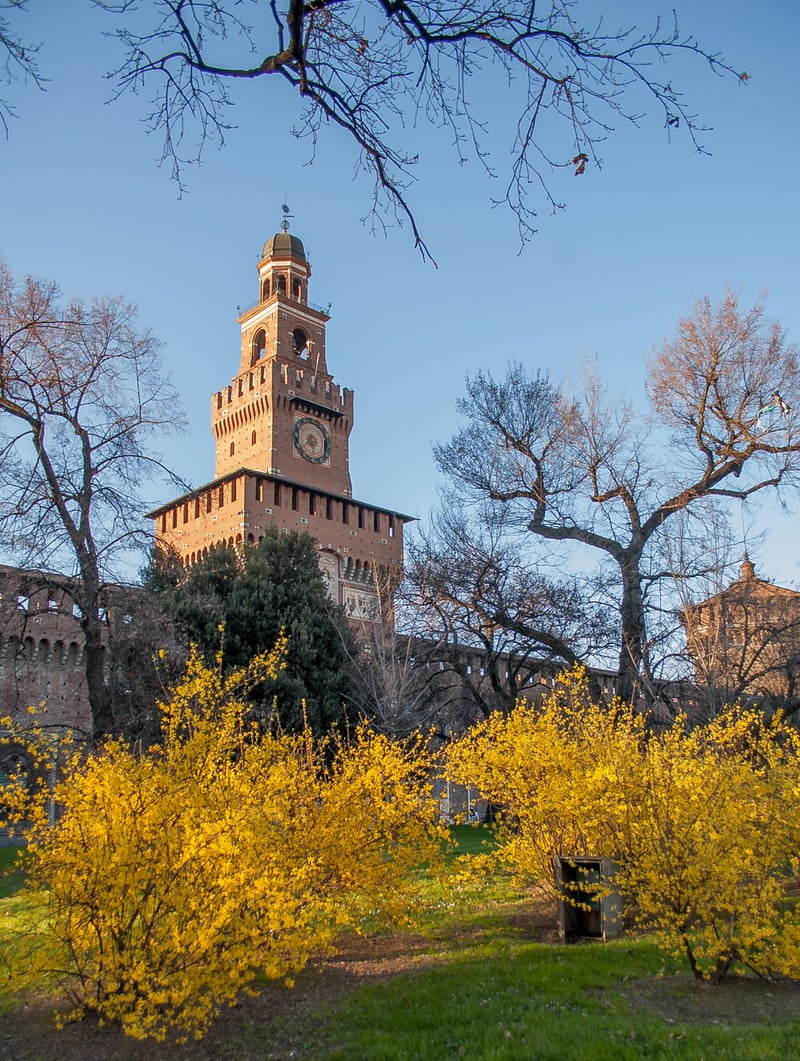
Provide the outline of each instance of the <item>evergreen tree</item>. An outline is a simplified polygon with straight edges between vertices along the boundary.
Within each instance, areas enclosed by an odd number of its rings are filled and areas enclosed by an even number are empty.
[[[172,614],[185,640],[195,644],[209,660],[221,649],[225,670],[246,665],[255,654],[273,646],[283,628],[288,638],[286,666],[276,679],[254,690],[249,699],[260,713],[270,717],[274,709],[282,729],[292,731],[302,728],[305,717],[314,732],[323,732],[342,718],[348,691],[346,672],[350,634],[341,609],[328,599],[318,564],[316,542],[308,534],[284,533],[271,526],[262,541],[238,554],[228,547],[217,548],[187,572],[170,558],[157,558],[147,576],[147,585],[161,600],[166,611]]]

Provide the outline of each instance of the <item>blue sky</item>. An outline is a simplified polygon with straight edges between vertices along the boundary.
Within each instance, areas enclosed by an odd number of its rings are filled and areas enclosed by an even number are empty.
[[[9,93],[19,113],[0,149],[0,250],[14,271],[58,279],[67,294],[123,293],[140,306],[140,320],[162,338],[166,362],[181,392],[192,429],[168,447],[172,465],[196,486],[214,475],[209,396],[236,372],[239,354],[237,311],[257,298],[255,265],[264,240],[278,229],[284,200],[312,261],[311,301],[332,306],[327,360],[339,383],[356,391],[356,423],[351,444],[352,487],[359,498],[425,518],[437,498],[431,446],[456,428],[455,404],[467,373],[486,367],[501,372],[511,357],[569,380],[586,354],[594,357],[613,390],[640,399],[646,354],[673,329],[695,294],[721,295],[727,281],[749,302],[766,289],[768,310],[800,341],[800,231],[796,43],[800,36],[800,5],[794,0],[762,0],[757,9],[743,0],[677,0],[679,24],[751,77],[746,86],[714,77],[701,62],[679,65],[676,80],[711,131],[703,137],[712,157],[698,155],[680,134],[669,140],[654,110],[634,129],[621,126],[602,149],[603,167],[577,178],[567,169],[554,179],[554,191],[568,206],[554,217],[542,202],[539,234],[521,254],[514,218],[490,202],[501,192],[476,163],[458,167],[441,132],[418,128],[407,133],[422,157],[411,201],[439,269],[421,261],[406,228],[375,237],[362,222],[372,192],[369,180],[353,176],[355,155],[342,133],[326,131],[310,166],[308,144],[289,135],[298,104],[285,86],[267,82],[241,87],[233,117],[238,124],[223,151],[209,150],[202,166],[188,173],[188,194],[180,199],[167,169],[156,166],[161,144],[141,125],[144,103],[133,97],[112,103],[104,73],[116,64],[116,44],[99,36],[104,21],[87,0],[31,0],[25,32],[42,41],[41,63],[49,90],[17,86]],[[760,574],[790,584],[800,577],[797,517],[773,509],[761,516],[770,536],[753,554]],[[663,3],[609,0],[600,5],[610,21],[649,27]],[[494,84],[480,101],[492,131],[501,125],[502,97]],[[508,147],[489,137],[500,156]]]

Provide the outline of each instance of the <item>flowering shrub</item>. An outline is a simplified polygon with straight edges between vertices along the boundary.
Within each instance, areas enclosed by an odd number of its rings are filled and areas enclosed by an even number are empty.
[[[247,721],[242,692],[277,671],[284,646],[280,645],[225,679],[192,654],[184,677],[162,710],[163,744],[140,755],[120,741],[111,741],[89,756],[71,755],[53,795],[60,810],[55,825],[48,825],[45,785],[28,789],[26,807],[18,785],[15,815],[29,820],[29,888],[48,892],[47,919],[27,960],[29,976],[56,970],[77,1014],[87,1011],[118,1021],[129,1035],[162,1039],[169,1032],[200,1037],[222,1005],[231,1004],[257,973],[289,980],[314,954],[331,947],[343,926],[357,926],[364,914],[390,916],[410,908],[411,868],[424,859],[436,865],[441,847],[420,775],[425,753],[421,745],[410,751],[362,727],[348,740],[315,741],[308,735],[267,734]]]
[[[450,751],[452,779],[471,784],[504,810],[497,856],[510,867],[519,881],[555,890],[555,856],[609,856],[620,864],[614,885],[622,894],[629,919],[656,932],[665,948],[686,958],[695,976],[717,979],[744,965],[763,975],[800,975],[800,908],[783,903],[788,880],[798,872],[800,820],[800,737],[794,728],[778,719],[767,723],[758,711],[730,709],[713,721],[687,732],[682,718],[664,735],[648,732],[642,719],[619,703],[601,707],[590,700],[585,674],[579,668],[562,676],[540,709],[521,702],[508,716],[496,714],[466,734]]]

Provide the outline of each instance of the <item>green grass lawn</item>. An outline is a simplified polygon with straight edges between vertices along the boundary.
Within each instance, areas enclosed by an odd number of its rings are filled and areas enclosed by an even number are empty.
[[[265,990],[281,1003],[280,1013],[249,1009],[246,1000],[235,1014],[238,1057],[258,1061],[295,1054],[311,1060],[428,1061],[455,1058],[485,1061],[633,1061],[640,1059],[780,1061],[800,1056],[800,990],[784,994],[781,1008],[774,1005],[779,989],[755,984],[754,993],[696,985],[660,954],[649,939],[628,935],[612,942],[564,945],[541,940],[554,924],[554,914],[513,888],[506,876],[499,874],[452,888],[445,882],[427,882],[426,910],[416,927],[359,941],[357,959],[364,962],[365,974],[346,978],[345,989],[324,991],[337,981],[336,965],[321,964],[301,975],[293,992],[271,984]],[[453,830],[457,856],[481,852],[490,832],[467,825]],[[0,899],[0,946],[11,922],[22,913],[23,895]],[[213,1029],[208,1042],[181,1057],[233,1056],[217,1048]],[[105,1040],[101,1056],[128,1057],[123,1043]],[[166,1044],[149,1044],[147,1057],[159,1061],[171,1056]],[[0,1016],[21,1004],[9,994],[0,997]],[[85,1061],[102,1061],[87,1034]],[[19,872],[4,880],[7,895],[20,887]],[[303,1009],[304,999],[316,991],[312,1021]],[[11,866],[12,853],[0,848],[0,865]],[[232,1028],[229,1017],[219,1043],[229,1043]],[[272,1013],[266,1024],[258,1012]]]
[[[23,884],[24,874],[19,867],[21,848],[15,845],[0,846],[0,900],[15,894]]]
[[[484,853],[491,850],[495,845],[494,833],[492,829],[479,825],[455,825],[450,827],[450,834],[455,846],[452,854],[456,856]]]
[[[525,1059],[592,1061],[624,1061],[644,1058],[705,1059],[785,1059],[800,1056],[800,1019],[753,1023],[715,1018],[700,1023],[666,1019],[637,1002],[639,981],[655,981],[665,967],[662,957],[647,940],[621,940],[606,944],[556,946],[506,938],[490,940],[430,971],[402,974],[385,983],[362,987],[332,1010],[324,1026],[329,1045],[316,1056],[342,1059],[367,1058],[371,1061],[460,1058],[484,1061],[521,1061]],[[704,990],[687,983],[680,991]]]

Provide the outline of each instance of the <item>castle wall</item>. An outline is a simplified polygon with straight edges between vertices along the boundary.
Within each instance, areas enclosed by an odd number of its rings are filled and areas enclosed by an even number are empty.
[[[0,566],[0,714],[27,725],[31,720],[30,708],[37,709],[37,717],[44,725],[91,733],[91,719],[84,671],[83,634],[71,600],[64,587],[64,580],[58,576]]]
[[[273,524],[282,529],[308,533],[318,541],[322,567],[331,588],[331,595],[351,614],[359,616],[366,606],[365,586],[372,591],[376,580],[381,582],[402,566],[404,516],[350,498],[334,495],[305,485],[242,469],[156,511],[156,545],[174,552],[187,567],[204,558],[213,547],[252,545],[264,538],[267,527]]]

